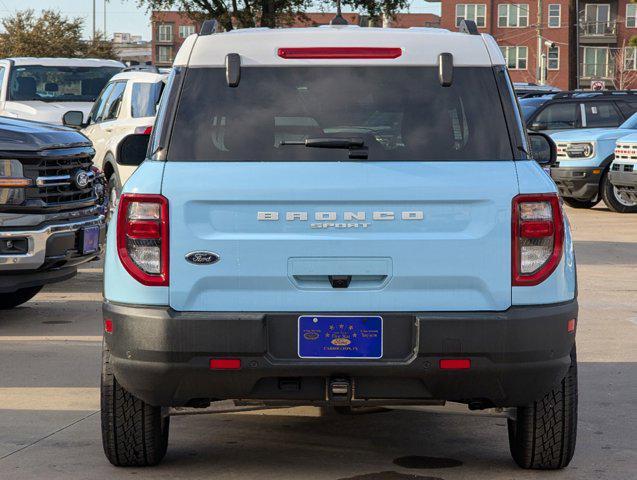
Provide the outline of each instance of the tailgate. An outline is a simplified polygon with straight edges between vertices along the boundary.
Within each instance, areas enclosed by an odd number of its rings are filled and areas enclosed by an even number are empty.
[[[513,161],[473,162],[167,162],[161,193],[169,200],[170,224],[170,306],[179,311],[322,312],[455,311],[506,310],[511,304],[511,200],[518,192]],[[215,252],[220,261],[210,264],[192,264],[184,257],[196,251]]]

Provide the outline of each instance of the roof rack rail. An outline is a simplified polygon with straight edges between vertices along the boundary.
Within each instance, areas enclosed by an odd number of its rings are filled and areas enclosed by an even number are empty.
[[[566,91],[558,92],[554,94],[553,98],[570,98],[581,97],[602,96],[625,95],[637,95],[637,90],[603,90],[599,91],[591,90],[574,90],[570,91]]]
[[[153,65],[131,65],[121,70],[121,72],[140,71],[146,71],[154,73],[160,73],[158,67]]]
[[[205,20],[203,23],[199,33],[200,36],[205,36],[210,35],[216,33],[218,23],[216,19],[213,19],[209,20]]]
[[[473,35],[478,35],[480,34],[478,30],[477,25],[475,21],[471,20],[463,19],[460,23],[458,28],[459,32],[468,34]]]

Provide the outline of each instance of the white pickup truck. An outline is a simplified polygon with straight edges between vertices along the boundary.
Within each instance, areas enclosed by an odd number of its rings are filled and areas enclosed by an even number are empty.
[[[68,110],[81,110],[86,118],[94,102],[110,78],[125,67],[121,62],[113,60],[73,58],[45,58],[21,57],[0,59],[0,116],[39,121],[54,124],[62,124],[62,117]]]

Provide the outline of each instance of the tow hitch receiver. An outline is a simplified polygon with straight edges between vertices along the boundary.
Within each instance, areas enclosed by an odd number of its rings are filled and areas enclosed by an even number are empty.
[[[335,403],[348,403],[351,401],[352,393],[352,387],[350,379],[339,377],[334,377],[329,380],[328,389],[328,395],[330,402]]]

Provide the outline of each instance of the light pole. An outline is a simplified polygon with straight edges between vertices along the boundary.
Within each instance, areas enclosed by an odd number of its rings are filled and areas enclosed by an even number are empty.
[[[96,0],[93,0],[92,4],[93,8],[92,13],[92,27],[93,33],[92,37],[93,41],[95,40],[96,30]]]

